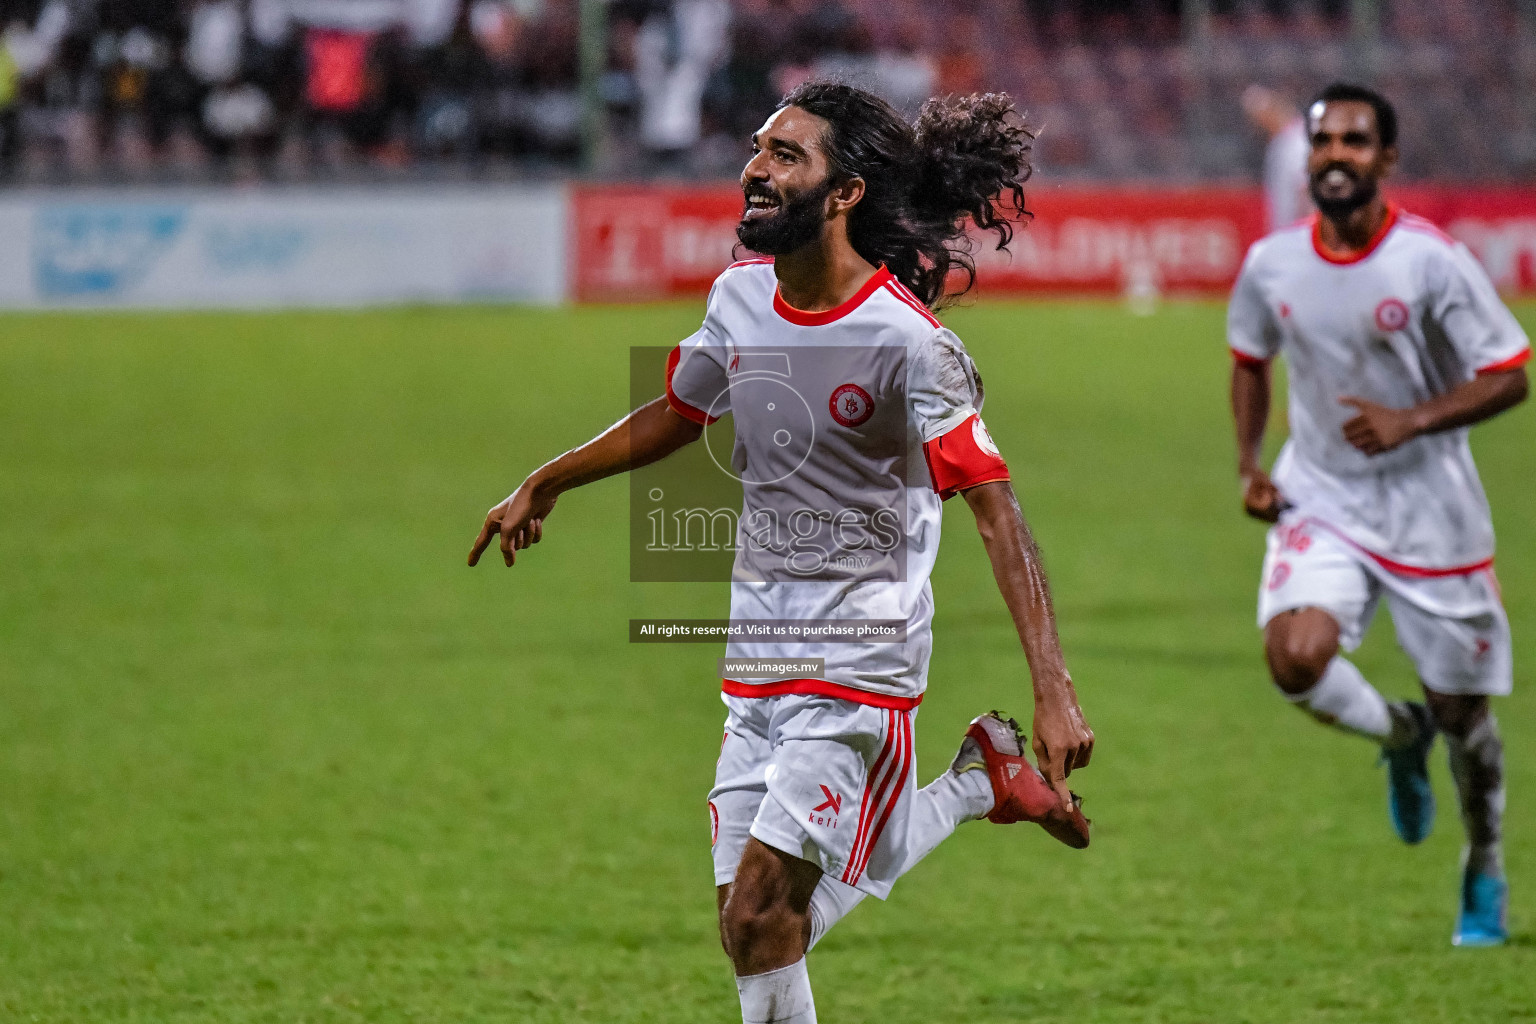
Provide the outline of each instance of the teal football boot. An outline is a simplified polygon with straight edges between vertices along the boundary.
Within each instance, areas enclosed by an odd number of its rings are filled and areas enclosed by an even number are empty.
[[[1435,800],[1428,773],[1428,757],[1436,736],[1436,728],[1431,714],[1424,705],[1414,702],[1406,702],[1406,706],[1419,724],[1419,736],[1405,746],[1393,749],[1383,749],[1381,758],[1388,768],[1389,809],[1392,822],[1399,837],[1408,844],[1419,844],[1431,833],[1435,815]]]
[[[1460,907],[1452,942],[1455,947],[1485,947],[1503,945],[1508,938],[1507,921],[1508,888],[1505,879],[1497,875],[1474,871],[1469,868],[1464,871],[1461,887]]]

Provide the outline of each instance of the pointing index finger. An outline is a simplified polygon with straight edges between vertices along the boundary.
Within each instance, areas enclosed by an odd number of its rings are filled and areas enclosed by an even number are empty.
[[[490,542],[493,520],[489,515],[476,538],[468,557],[468,565],[472,567],[476,566],[482,554]]]

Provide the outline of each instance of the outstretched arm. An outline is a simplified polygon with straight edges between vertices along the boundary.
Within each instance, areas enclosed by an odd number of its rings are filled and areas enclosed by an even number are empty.
[[[972,511],[993,567],[995,578],[1016,627],[1032,675],[1035,707],[1032,745],[1041,771],[1056,792],[1065,811],[1073,807],[1065,779],[1073,770],[1089,764],[1095,739],[1083,716],[1060,647],[1049,588],[1039,552],[1009,482],[995,481],[961,491]]]
[[[1387,452],[1416,437],[1478,423],[1510,408],[1524,400],[1528,392],[1528,380],[1524,367],[1496,372],[1483,373],[1441,395],[1407,409],[1392,409],[1352,396],[1341,397],[1340,402],[1355,408],[1358,413],[1343,425],[1344,436],[1352,445],[1370,457]]]
[[[493,537],[498,536],[506,566],[515,563],[515,552],[541,540],[543,523],[563,491],[658,461],[701,436],[702,427],[676,413],[661,396],[631,413],[587,443],[561,455],[533,472],[509,497],[489,511],[468,557],[468,565],[475,566]]]
[[[1231,402],[1236,432],[1239,475],[1243,485],[1243,505],[1248,515],[1266,522],[1278,521],[1283,498],[1260,463],[1263,441],[1271,404],[1271,362],[1247,359],[1234,359],[1231,382]]]

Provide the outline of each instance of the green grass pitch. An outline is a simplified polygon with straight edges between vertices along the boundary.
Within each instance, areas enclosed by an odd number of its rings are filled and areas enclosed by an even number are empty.
[[[695,328],[701,303],[632,308],[407,310],[344,314],[0,317],[0,1020],[64,1022],[727,1022],[738,1018],[729,965],[716,944],[705,802],[723,719],[710,647],[628,644],[628,617],[724,615],[724,585],[627,582],[625,483],[613,480],[563,497],[541,544],[513,569],[462,564],[482,515],[531,468],[617,418],[627,403],[627,346],[670,343]],[[1448,775],[1437,753],[1438,828],[1419,849],[1392,839],[1372,749],[1307,722],[1266,683],[1253,616],[1263,530],[1237,512],[1220,304],[1171,304],[1141,320],[1112,305],[980,303],[949,316],[987,376],[988,415],[1051,569],[1069,663],[1100,741],[1093,767],[1073,779],[1097,825],[1093,849],[1075,854],[1025,826],[966,825],[880,904],[862,905],[810,958],[823,1022],[1150,1022],[1386,1024],[1536,1020],[1536,454],[1529,407],[1479,429],[1474,441],[1501,533],[1500,568],[1518,646],[1516,696],[1499,703],[1509,754],[1508,852],[1515,940],[1501,951],[1449,947],[1460,837]],[[936,579],[936,654],[918,731],[921,778],[942,769],[970,716],[992,707],[1028,712],[1026,670],[965,507],[952,502]],[[1411,693],[1412,677],[1383,616],[1358,661],[1389,693]]]

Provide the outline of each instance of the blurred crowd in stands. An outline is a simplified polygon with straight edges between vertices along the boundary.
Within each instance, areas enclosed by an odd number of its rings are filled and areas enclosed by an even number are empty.
[[[911,113],[930,95],[1003,88],[1015,94],[1039,131],[1037,162],[1051,177],[1132,180],[1252,179],[1259,173],[1266,139],[1244,118],[1243,89],[1260,82],[1297,104],[1322,84],[1341,76],[1378,85],[1401,106],[1405,174],[1412,178],[1514,181],[1536,178],[1536,39],[1519,14],[1523,0],[1381,0],[1367,4],[1378,20],[1363,34],[1351,0],[1208,0],[1201,31],[1193,33],[1178,0],[81,0],[0,0],[0,181],[305,180],[431,174],[498,178],[584,172],[604,177],[734,175],[745,157],[747,138],[783,92],[812,75],[837,75],[872,88]],[[593,3],[603,29],[582,91],[582,3]],[[588,95],[599,115],[583,120]]]

